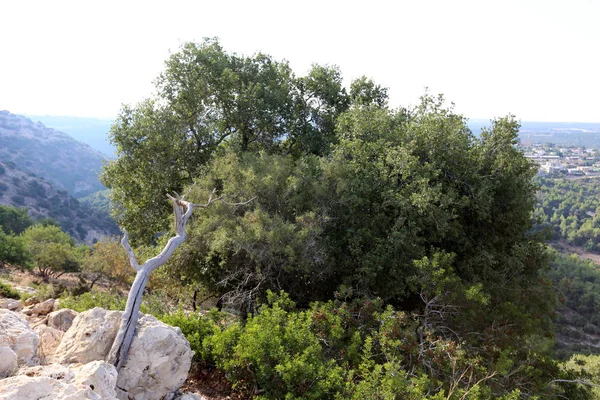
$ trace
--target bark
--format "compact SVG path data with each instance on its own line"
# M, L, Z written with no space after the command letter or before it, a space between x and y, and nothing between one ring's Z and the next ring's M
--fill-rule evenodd
M173 203L173 208L175 216L175 236L171 237L160 254L146 261L143 265L139 265L133 251L128 242L128 236L126 230L121 242L128 254L131 266L138 272L130 289L120 327L106 360L115 366L118 372L126 362L129 349L135 333L143 293L151 273L156 269L166 263L179 245L185 241L186 236L185 228L188 220L192 214L194 208L206 208L216 201L223 201L222 197L213 198L215 191L213 190L206 204L196 204L185 201L177 197L168 196ZM235 205L248 204L253 198L243 203L236 203Z

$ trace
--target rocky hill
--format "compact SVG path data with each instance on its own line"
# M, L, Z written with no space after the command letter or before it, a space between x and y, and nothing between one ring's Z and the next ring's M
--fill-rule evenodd
M68 134L77 140L89 145L94 149L109 156L114 156L116 148L109 142L108 133L112 124L111 119L103 119L79 117L63 116L27 115L27 117L35 121L39 121L46 126Z
M66 191L55 188L52 184L30 172L26 172L17 168L13 162L0 162L0 204L11 205L18 207L26 207L30 216L36 219L48 217L55 219L63 229L79 241L90 243L94 240L110 235L119 234L118 228L107 212L103 212L93 208L87 204L72 197Z
M13 162L19 169L30 172L51 182L58 189L65 190L75 197L82 197L88 195L104 188L98 180L98 175L106 156L94 150L90 146L77 141L67 134L48 128L39 122L35 122L25 117L13 114L7 111L0 111L0 161L7 162Z

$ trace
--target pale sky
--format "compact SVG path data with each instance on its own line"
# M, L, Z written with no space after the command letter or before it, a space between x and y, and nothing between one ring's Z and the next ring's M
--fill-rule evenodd
M522 120L547 121L600 122L600 1L592 0L501 0L332 1L325 0L279 1L172 0L168 1L26 1L1 1L0 46L0 109L20 114L59 115L114 118L123 103L133 104L153 94L153 81L163 69L164 61L185 41L200 41L205 37L218 37L226 51L249 55L259 51L288 61L297 75L304 75L313 63L339 65L346 81L364 75L389 88L392 107L416 104L427 86L432 94L442 93L468 118L490 118L512 113Z

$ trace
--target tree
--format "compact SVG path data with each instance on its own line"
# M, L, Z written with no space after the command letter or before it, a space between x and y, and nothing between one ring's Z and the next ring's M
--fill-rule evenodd
M52 225L45 226L37 225L33 225L25 230L22 235L28 251L35 266L44 279L51 277L57 278L66 272L74 272L79 270L79 261L75 251L75 244L74 239L64 232L59 227Z
M128 229L135 241L149 243L156 232L165 230L168 225L169 208L163 201L165 193L179 192L203 172L212 157L223 149L229 149L239 154L246 152L284 153L298 157L304 154L326 155L337 142L335 127L338 116L350 107L351 99L342 84L341 72L335 67L314 65L306 77L295 77L287 63L259 53L249 57L225 52L216 40L208 39L199 44L186 43L166 61L166 69L157 80L157 94L155 98L146 99L134 107L124 106L111 129L111 140L117 147L118 159L105 165L101 180L111 191L116 216L122 225ZM363 77L355 86L354 98L363 103L369 101L379 104L387 98L384 89Z
M25 229L33 224L33 220L29 216L26 208L16 208L18 207L0 205L0 225L4 233L17 235L23 232Z
M0 268L5 263L14 263L23 266L29 261L29 254L27 251L23 238L19 236L15 236L14 234L8 234L3 231L5 230L0 229Z
M87 275L91 280L89 288L91 290L96 282L102 277L106 277L122 286L130 284L130 267L128 255L117 239L111 238L106 238L94 244L92 249L84 259L82 267L83 274Z

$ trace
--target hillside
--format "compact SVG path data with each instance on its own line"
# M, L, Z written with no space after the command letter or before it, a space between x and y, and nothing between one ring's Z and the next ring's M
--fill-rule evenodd
M15 167L14 163L10 162L6 163L0 162L0 204L11 205L18 207L26 207L30 216L36 219L48 217L55 219L63 229L79 241L90 243L105 236L118 234L119 230L115 223L108 214L97 210L82 202L70 196L66 191L57 189L50 183L44 179L38 177L32 173L23 171Z
M64 116L48 116L28 115L26 116L34 121L38 121L42 123L46 126L68 134L77 140L87 144L96 150L110 156L114 154L116 149L110 142L108 138L108 133L111 127L112 121L108 119L104 119Z
M58 189L65 190L75 197L82 197L100 190L104 189L97 177L102 167L103 159L108 157L94 150L88 145L77 141L68 135L45 126L41 123L36 123L25 117L13 114L7 111L0 111L0 160L4 162L13 162L17 168L33 173L48 180Z

